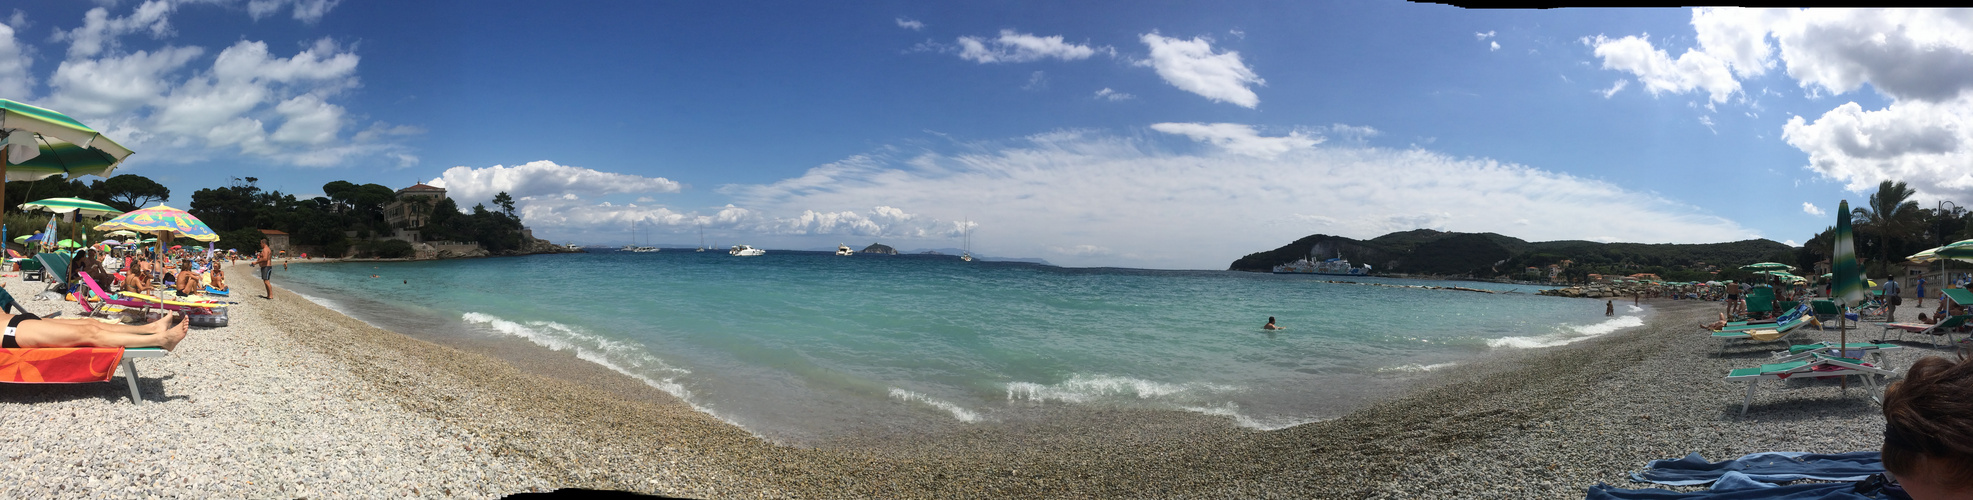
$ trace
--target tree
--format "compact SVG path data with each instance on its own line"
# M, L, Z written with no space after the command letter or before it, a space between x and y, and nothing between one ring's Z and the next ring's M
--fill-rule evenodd
M132 174L124 174L94 182L91 186L94 195L103 202L121 210L130 211L146 206L153 202L160 202L170 198L170 189L146 177Z
M1858 231L1874 238L1879 264L1889 266L1893 244L1901 241L1923 229L1923 211L1916 202L1909 199L1917 193L1901 181L1895 182L1887 180L1881 183L1877 192L1871 195L1864 206L1853 209Z
M493 198L493 202L502 208L502 213L511 218L515 217L514 199L506 191L501 191Z

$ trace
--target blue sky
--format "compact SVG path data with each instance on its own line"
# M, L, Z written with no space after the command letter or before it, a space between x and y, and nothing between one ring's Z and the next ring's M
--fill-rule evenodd
M1314 232L1366 238L1412 228L1497 232L1524 238L1654 242L1803 241L1831 223L1838 199L1860 203L1880 179L1909 180L1926 204L1973 195L1966 87L1973 86L1973 18L1967 11L1619 10L1481 11L1393 2L849 3L576 2L549 9L517 2L155 1L27 2L0 8L0 96L69 112L138 151L120 171L160 179L184 207L192 191L251 175L264 187L311 197L328 181L443 184L467 206L509 190L537 235L561 242L624 244L634 221L657 243L696 244L700 226L718 243L797 249L882 241L903 248L957 247L961 220L973 224L979 254L1044 258L1065 265L1211 268Z

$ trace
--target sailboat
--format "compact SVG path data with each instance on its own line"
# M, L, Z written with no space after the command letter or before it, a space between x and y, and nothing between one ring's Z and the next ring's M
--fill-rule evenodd
M635 245L636 241L636 221L633 220L632 228L633 238L632 245L627 245L620 250L638 253L651 253L660 251L660 249L652 246L641 246Z
M970 262L974 260L970 253L970 220L966 220L963 224L962 229L962 253L961 260L965 262Z

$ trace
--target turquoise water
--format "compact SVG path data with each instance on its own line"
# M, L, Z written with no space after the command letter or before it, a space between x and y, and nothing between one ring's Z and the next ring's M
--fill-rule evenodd
M406 263L300 264L278 274L275 282L373 324L427 338L466 336L523 338L609 367L679 396L702 410L767 437L794 440L832 436L840 432L928 425L968 425L1078 408L1121 406L1206 413L1252 428L1274 429L1337 416L1394 390L1421 374L1499 351L1557 345L1641 324L1642 310L1624 305L1617 319L1603 317L1602 304L1580 299L1328 283L1341 277L1224 272L1060 268L1023 264L960 261L950 256L835 256L824 253L771 252L758 258L669 250L657 253L616 252ZM1460 286L1532 292L1531 286L1348 277L1363 283ZM1288 329L1269 333L1259 328L1270 315Z

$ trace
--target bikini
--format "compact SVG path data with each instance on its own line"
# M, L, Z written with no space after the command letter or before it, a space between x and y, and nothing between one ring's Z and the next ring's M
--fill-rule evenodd
M0 348L21 348L16 339L16 332L19 324L24 321L29 320L39 320L41 318L31 313L24 312L10 319L4 331L4 341L0 341Z

